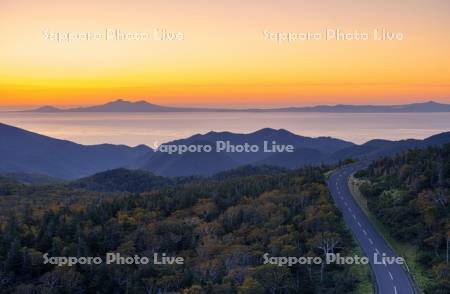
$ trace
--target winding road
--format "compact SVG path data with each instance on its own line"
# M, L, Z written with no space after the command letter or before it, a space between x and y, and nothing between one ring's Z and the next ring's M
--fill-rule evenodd
M351 174L366 166L363 162L346 166L338 170L331 174L327 182L329 188L332 196L337 206L341 211L344 217L346 223L365 254L369 259L371 268L375 278L377 293L384 294L407 294L416 293L411 280L407 272L407 265L403 266L398 263L381 262L383 253L384 255L390 257L398 257L390 248L387 243L370 222L368 218L354 199L348 187L348 181ZM377 259L373 256L377 254Z

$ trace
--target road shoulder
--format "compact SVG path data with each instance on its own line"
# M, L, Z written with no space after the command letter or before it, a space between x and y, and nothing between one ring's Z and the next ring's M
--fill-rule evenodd
M386 226L379 221L369 210L367 204L367 200L364 195L359 191L359 186L364 182L355 178L353 174L351 174L347 183L349 190L352 196L361 209L375 228L391 249L395 252L402 252L401 256L405 258L407 265L407 271L415 289L416 293L423 293L420 286L421 285L428 282L428 278L424 275L422 270L416 261L417 253L418 249L414 245L401 243L394 239L389 232Z

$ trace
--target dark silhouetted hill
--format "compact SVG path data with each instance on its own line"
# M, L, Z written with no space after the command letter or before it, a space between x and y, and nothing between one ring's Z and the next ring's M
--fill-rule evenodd
M219 108L198 108L176 107L164 106L153 104L143 100L135 102L125 101L127 100L119 99L102 105L64 109L58 108L51 106L45 106L35 109L29 111L34 112L44 112L48 113L57 112L314 112L337 113L405 113L428 112L450 112L450 105L431 101L427 102L398 105L345 105L341 104L337 105L322 105L306 107L295 107L273 108L260 109L260 108L239 109Z
M174 183L175 181L165 177L157 176L149 172L141 170L130 170L121 168L103 172L84 178L74 181L68 185L72 188L76 188L104 192L128 192L139 193L161 188Z
M380 140L373 140L361 145L329 137L311 138L297 135L283 129L278 130L267 128L248 134L239 134L228 132L211 132L204 134L198 134L188 138L167 143L169 145L213 145L212 152L189 152L181 154L169 154L161 151L155 152L147 146L131 147L107 144L87 146L44 136L0 123L0 174L13 174L21 182L35 183L47 181L43 176L65 180L85 177L98 173L123 167L148 171L158 176L180 177L191 176L209 176L246 165L261 166L267 165L293 169L309 165L331 164L350 158L375 159L384 156L389 156L406 150L450 143L450 132L438 134L422 140L411 139L398 141ZM216 141L227 141L234 146L246 143L259 146L259 152L216 152ZM263 141L294 146L294 152L264 152ZM158 178L151 178L150 174L138 174L148 186L150 176L152 181L158 182ZM110 172L109 176L119 175L126 178L126 173L118 171Z
M135 163L142 156L152 151L147 146L139 146L133 148L121 145L114 145L108 144L85 146L68 141L56 139L0 123L0 173L22 173L41 174L57 178L66 179L73 179L89 175L106 170L130 165Z
M188 138L167 143L165 145L208 145L212 146L212 152L188 152L181 154L170 154L163 152L156 152L150 155L146 163L140 167L155 173L166 176L207 175L211 175L223 171L249 164L256 165L272 165L284 167L295 168L308 164L314 164L320 162L327 155L340 150L353 146L353 143L328 137L310 138L297 135L283 129L276 130L269 128L265 128L249 134L239 134L228 132L210 132L204 135L198 134ZM216 152L216 145L218 141L226 141L235 146L246 144L259 146L259 152ZM282 145L293 145L296 151L292 153L276 153L264 152L264 141L269 142L273 141Z

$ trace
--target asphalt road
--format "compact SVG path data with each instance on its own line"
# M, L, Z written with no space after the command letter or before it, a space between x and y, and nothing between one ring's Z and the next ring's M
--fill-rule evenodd
M347 183L349 178L352 173L364 167L364 163L357 163L342 168L334 172L328 179L328 185L332 196L337 206L343 214L345 222L350 229L354 237L360 245L365 255L369 258L371 267L374 274L378 293L383 294L394 293L392 294L415 293L414 288L407 272L407 266L403 266L396 263L383 262L382 257L383 254L390 257L398 257L391 249L386 242L376 230L354 199L349 190ZM373 257L376 252L378 254L378 258Z

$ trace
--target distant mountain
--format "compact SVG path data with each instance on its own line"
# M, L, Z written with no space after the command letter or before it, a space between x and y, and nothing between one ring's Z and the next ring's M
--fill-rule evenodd
M247 143L261 146L263 141L275 141L279 144L290 144L295 147L295 151L291 153L286 152L272 153L259 152L253 153L220 153L222 152L172 154L157 152L151 154L143 165L138 167L164 176L211 175L246 165L263 166L267 165L293 169L309 165L331 164L350 158L375 159L384 156L389 156L406 150L450 143L450 132L435 135L423 140L410 139L397 141L381 140L372 140L362 145L358 145L337 139L325 137L311 138L299 136L285 130L264 129L248 134L236 134L228 132L212 132L202 135L195 135L189 138L166 143L170 145L188 145L209 144L213 146L215 142L221 140L230 141L232 145Z
M266 165L283 167L293 169L304 166L309 165L315 165L319 163L324 162L324 158L326 157L326 153L321 152L315 149L307 148L296 148L294 153L277 153L255 163L255 164L260 165Z
M63 111L61 109L51 106L44 106L39 108L38 108L34 110L31 111L34 112L43 112L50 113Z
M278 108L260 109L256 108L246 109L205 108L184 108L163 106L149 103L145 101L132 102L121 99L101 105L88 107L84 107L64 109L58 108L51 106L46 106L27 111L30 112L55 113L56 112L314 112L337 113L404 113L427 112L450 112L450 104L444 104L431 101L422 103L418 103L399 105L323 105L308 107L296 107Z
M210 175L237 167L241 165L241 163L235 161L226 153L218 153L214 152L208 153L186 153L181 155L177 154L171 154L156 152L147 158L144 165L137 166L139 168L150 171L156 174L164 176L189 176L193 175L202 176ZM199 144L201 142L195 142L195 144Z
M163 106L158 105L149 103L145 101L140 101L134 102L126 101L122 99L117 100L101 105L88 107L84 107L64 109L58 108L51 106L46 106L35 109L29 112L41 112L45 113L62 112L184 112L207 111L212 111L212 109L192 108L183 108Z
M323 112L346 113L404 113L427 112L450 112L450 104L437 103L433 101L428 102L399 105L336 105L332 106L324 105L309 107L300 107L284 108L284 111L299 112Z
M188 152L181 154L170 154L152 149L143 145L132 148L127 146L106 144L86 146L63 140L54 139L0 123L0 174L24 183L39 183L53 182L53 178L65 180L77 179L109 170L113 170L79 182L77 187L105 191L108 187L110 178L122 179L127 182L129 177L137 180L131 183L139 190L166 185L165 181L160 176L178 177L183 176L207 176L249 165L258 167L271 166L293 169L308 165L316 165L333 163L350 158L374 159L379 157L392 155L408 149L422 148L450 143L450 132L438 134L422 140L411 139L398 141L380 140L373 140L361 145L329 137L311 138L297 135L283 129L265 128L249 134L243 134L227 132L211 132L192 136L188 138L167 143L164 145L213 145L212 152ZM218 141L225 141L234 146L243 144L258 145L259 152L217 152L215 147ZM294 152L263 152L263 142L275 142L280 145L294 145ZM115 190L132 191L130 184L115 185ZM134 169L141 169L149 172L116 170L123 167ZM247 168L243 173L248 173L253 169ZM262 168L255 171L260 172Z
M144 155L152 151L147 146L140 146L133 148L121 145L113 145L107 144L87 146L78 144L68 141L56 139L34 133L0 123L0 173L20 173L41 174L56 178L67 179L73 179L93 174L102 171L119 167L127 166L136 162Z
M139 167L153 172L160 175L169 176L204 175L211 175L223 171L249 164L258 165L273 165L292 168L319 162L328 155L343 149L354 146L354 143L328 137L309 138L297 135L282 129L277 130L269 128L266 128L249 134L239 134L228 132L210 132L204 135L198 134L188 138L167 143L164 145L208 145L213 146L213 152L187 152L183 154L170 154L163 152L156 152L150 155L145 164ZM226 141L233 145L242 145L246 143L250 145L257 145L260 152L216 152L215 147L218 141ZM272 153L264 152L264 141L269 142L273 141L281 145L293 145L296 151L292 153Z
M369 141L361 145L358 145L343 149L333 154L326 158L326 162L330 162L347 158L363 158L374 159L385 156L390 156L409 149L419 149L431 146L437 146L450 143L450 132L446 132L429 137L423 140L410 139L397 141L381 140L378 139Z

